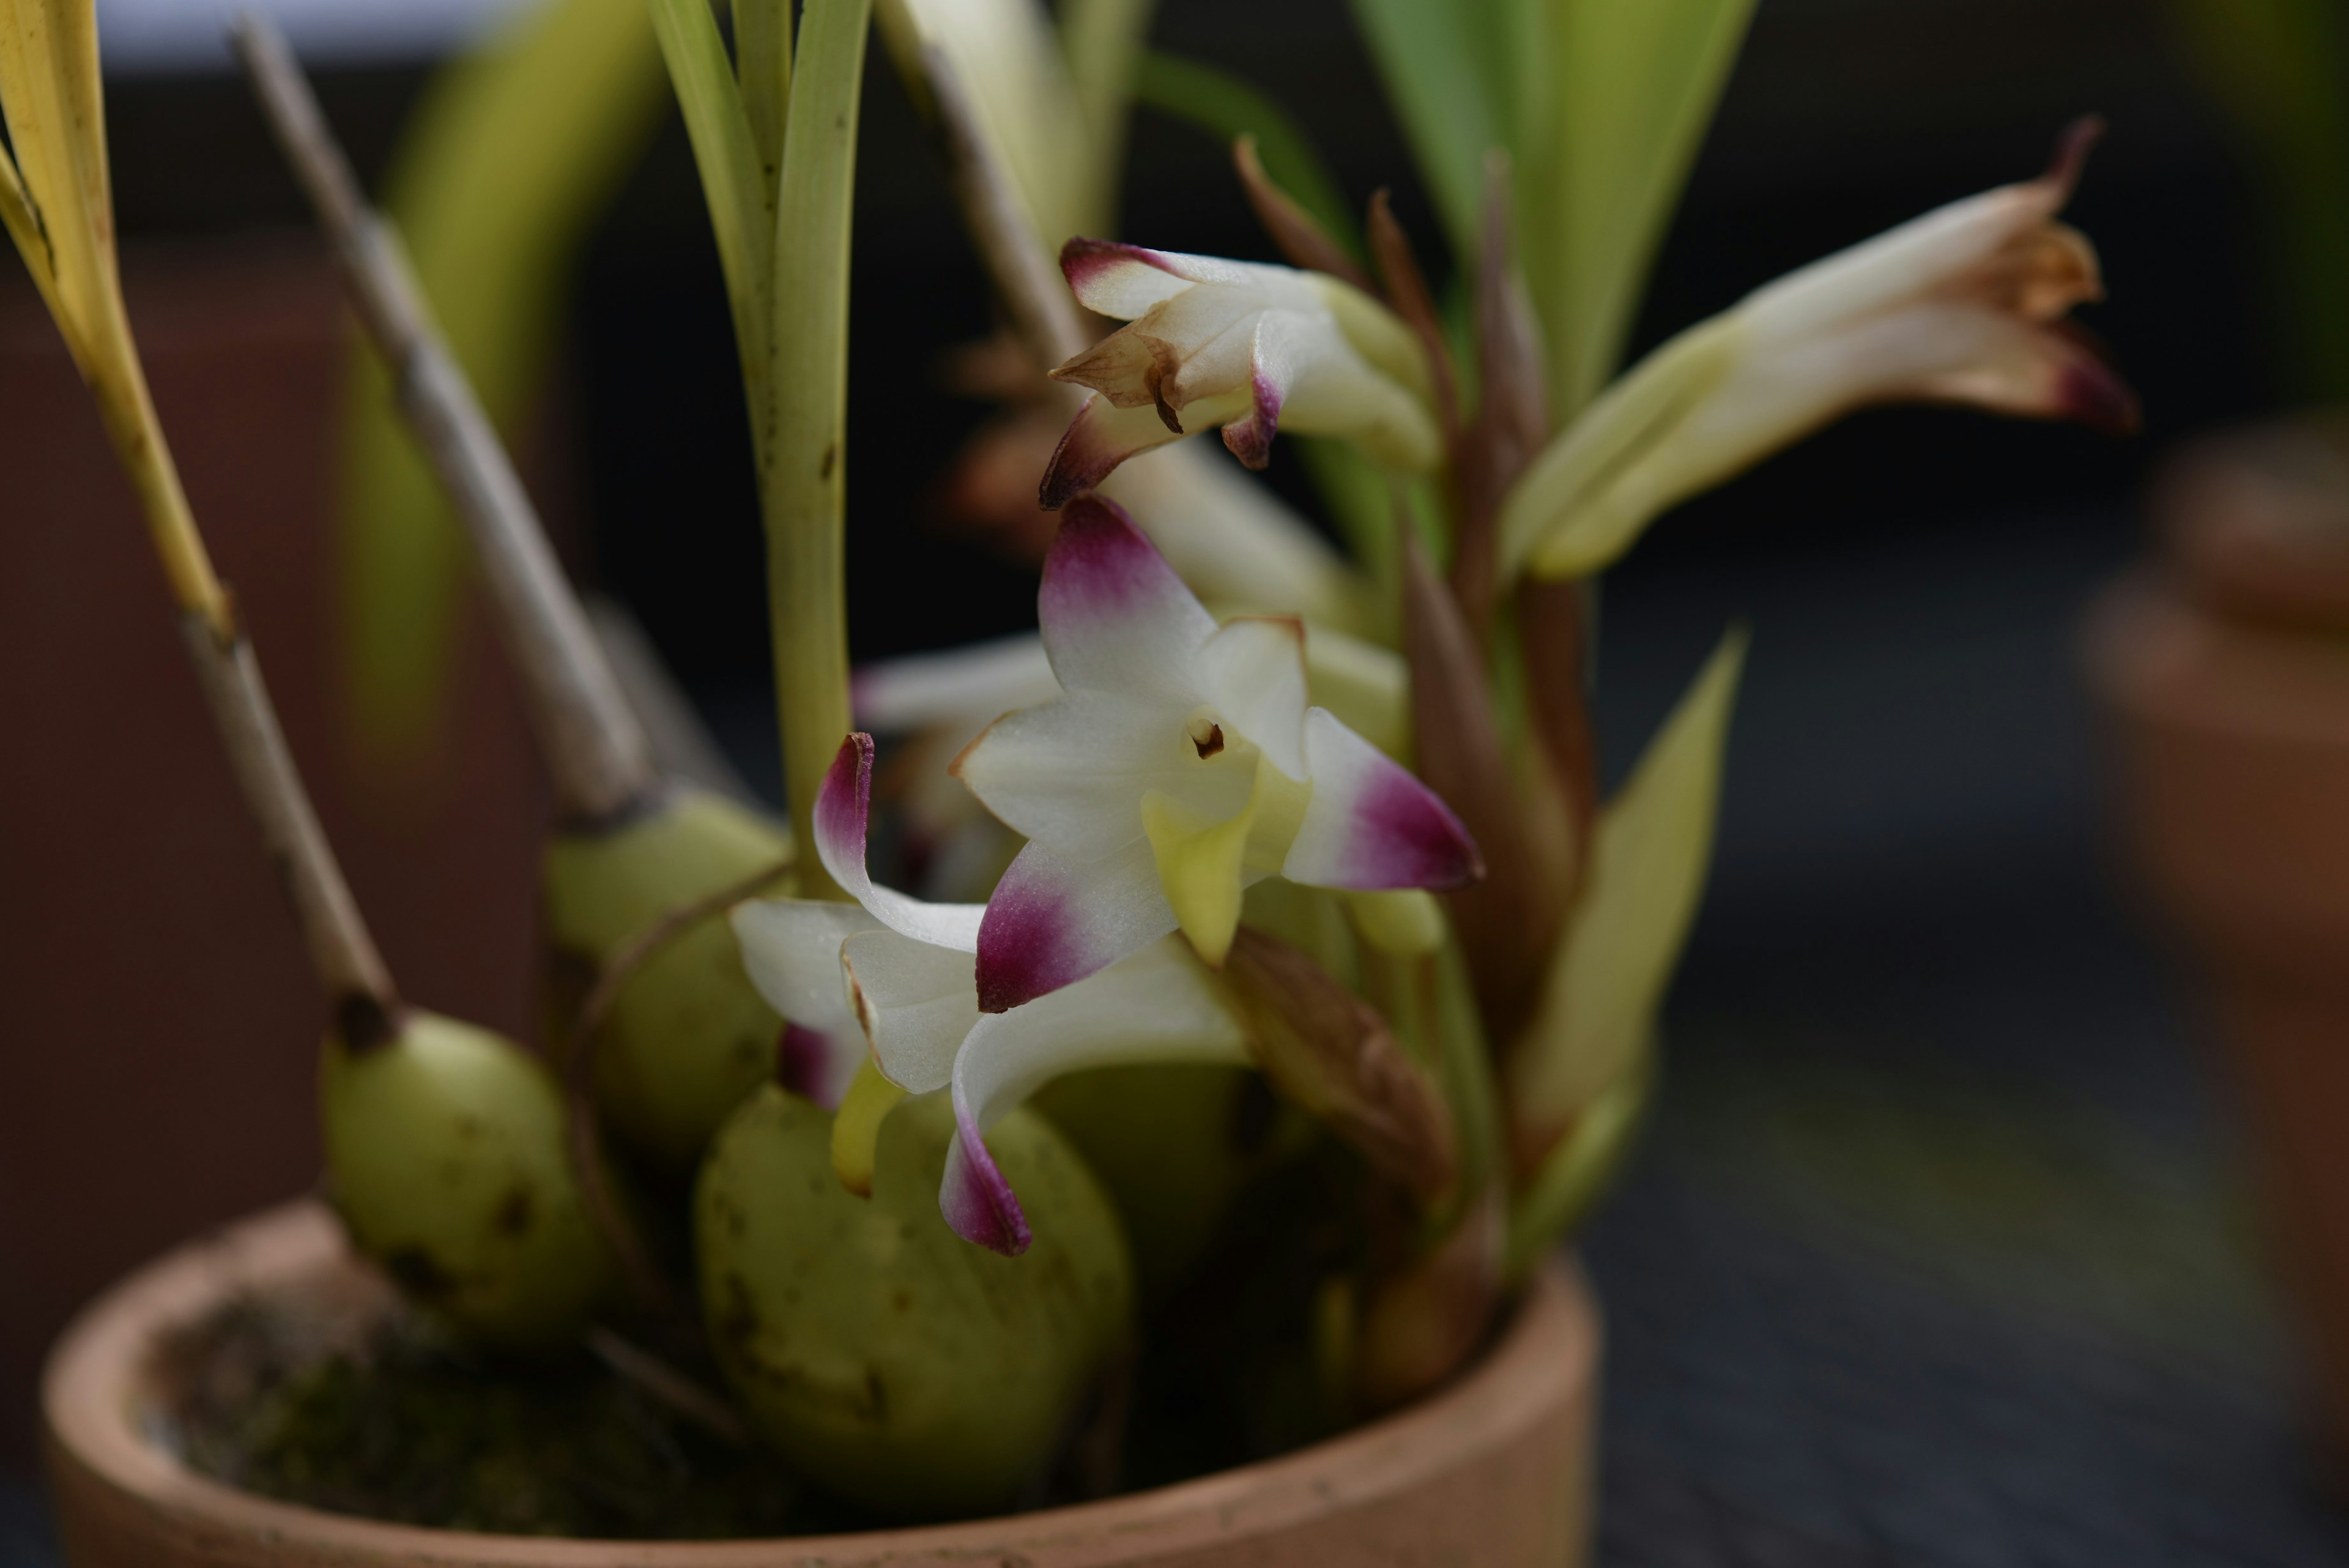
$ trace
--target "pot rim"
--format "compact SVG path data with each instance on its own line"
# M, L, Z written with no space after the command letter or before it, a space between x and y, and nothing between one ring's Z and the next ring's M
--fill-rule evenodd
M1024 1563L1028 1554L1120 1536L1143 1536L1158 1551L1269 1534L1359 1501L1408 1490L1461 1464L1464 1449L1503 1449L1568 1399L1595 1397L1601 1335L1597 1307L1578 1265L1558 1256L1537 1271L1494 1345L1447 1387L1401 1410L1290 1454L1170 1485L1091 1502L989 1519L845 1534L716 1542L657 1542L506 1536L385 1522L264 1498L197 1474L142 1428L142 1412L157 1376L154 1352L168 1334L200 1321L237 1293L262 1293L354 1267L338 1225L324 1203L307 1198L277 1207L185 1243L126 1277L83 1309L55 1345L43 1375L42 1407L53 1489L75 1480L114 1492L174 1532L309 1552L285 1561L504 1568L775 1568L957 1560Z

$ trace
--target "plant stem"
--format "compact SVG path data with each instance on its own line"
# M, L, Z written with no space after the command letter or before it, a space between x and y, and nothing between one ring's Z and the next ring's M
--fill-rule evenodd
M849 271L854 164L863 70L872 0L807 0L778 192L771 311L775 431L761 481L767 534L771 618L786 787L798 841L812 844L812 815L820 783L851 723L844 601L844 506ZM812 859L802 869L802 891L817 898L838 893Z
M160 423L129 326L114 245L94 20L88 6L16 5L0 27L0 81L8 92L9 127L25 177L10 182L8 223L76 360L140 502L223 749L288 898L342 1039L354 1048L381 1044L397 1031L398 999L306 794L231 597L214 571Z
M565 817L593 822L620 815L653 795L661 784L652 749L547 541L542 524L490 421L444 342L390 229L367 203L297 62L274 24L249 13L234 26L235 45L278 140L319 217L364 326L390 369L397 405L473 536Z
M327 995L346 1045L357 1049L389 1038L399 1005L392 982L330 848L294 763L249 642L233 624L224 637L202 614L191 608L181 616L184 637L233 773L260 828L267 855L292 904L316 973Z

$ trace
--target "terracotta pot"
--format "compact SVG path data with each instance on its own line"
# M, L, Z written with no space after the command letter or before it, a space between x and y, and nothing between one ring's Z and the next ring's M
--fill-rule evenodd
M2349 1116L2349 418L2314 418L2213 439L2173 462L2155 491L2160 557L2110 589L2091 617L2087 649L2091 678L2113 722L2126 826L2147 885L2191 950L2209 993L2251 1134L2277 1264L2304 1319L2337 1442L2349 1453L2349 1167L2339 1156Z
M301 1201L185 1247L129 1278L86 1311L54 1350L44 1386L47 1458L59 1532L71 1568L848 1568L936 1563L1001 1568L1329 1568L1351 1563L1523 1568L1578 1568L1586 1561L1592 1517L1593 1452L1600 1334L1597 1307L1579 1273L1559 1265L1544 1272L1488 1355L1443 1393L1383 1420L1274 1461L1098 1503L945 1526L784 1541L690 1543L571 1542L462 1533L384 1524L265 1500L196 1476L154 1439L155 1416L172 1404L170 1347L177 1333L241 1295L301 1300L324 1312L363 1319L388 1303L388 1288L353 1260L327 1211Z

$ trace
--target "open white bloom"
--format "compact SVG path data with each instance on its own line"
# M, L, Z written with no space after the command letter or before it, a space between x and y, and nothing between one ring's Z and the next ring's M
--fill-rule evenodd
M731 914L748 972L764 997L795 1026L867 1050L888 1080L913 1095L951 1091L957 1124L940 1192L941 1210L952 1228L968 1241L1009 1254L1025 1251L1030 1236L1023 1211L983 1142L986 1130L1050 1078L1079 1068L1130 1062L1205 1061L1241 1064L1248 1060L1246 1033L1216 980L1179 940L1166 938L1081 983L1010 1012L982 1016L977 1005L974 971L983 906L926 903L873 883L865 863L874 745L868 735L845 740L822 787L812 817L816 849L827 871L858 903L781 899L746 901Z
M1443 443L1429 404L1431 375L1423 348L1407 326L1377 301L1335 277L1285 267L1164 252L1080 238L1063 247L1061 265L1072 290L1088 309L1131 323L1052 371L1053 377L1094 389L1053 455L1039 496L1048 511L1094 487L1129 456L1214 424L1222 426L1226 444L1250 468L1263 468L1277 428L1349 438L1387 469L1423 473L1439 462Z
M990 1013L1019 1006L1079 981L1179 928L1206 961L1220 964L1232 941L1245 887L1268 876L1340 889L1455 888L1482 874L1475 846L1455 816L1423 783L1322 708L1309 707L1301 625L1289 618L1237 618L1220 627L1122 510L1098 496L1071 501L1045 566L1039 602L1043 645L1062 695L999 720L957 760L954 771L990 811L1030 839L991 896L978 940L978 1004Z
M2009 415L2069 419L2126 430L2137 417L2133 397L2091 346L2064 321L2073 306L2102 297L2096 254L2084 234L2054 220L2072 192L2096 126L2086 121L2068 131L2045 175L1957 202L1762 287L1732 310L1686 331L1637 365L1542 452L1505 502L1499 523L1505 567L1550 578L1586 575L1610 564L1656 514L1855 409L1871 403L1913 400L1965 403Z

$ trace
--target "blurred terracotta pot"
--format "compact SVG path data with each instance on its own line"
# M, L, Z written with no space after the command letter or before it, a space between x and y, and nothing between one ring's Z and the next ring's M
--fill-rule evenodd
M170 1349L179 1333L238 1298L299 1301L314 1311L361 1319L388 1303L388 1289L353 1261L326 1210L309 1201L287 1206L176 1251L123 1282L83 1314L53 1353L43 1388L48 1465L61 1539L71 1568L837 1568L933 1563L1030 1568L1330 1568L1353 1563L1497 1568L1579 1568L1587 1557L1592 1514L1592 1457L1600 1336L1596 1305L1579 1274L1555 1264L1540 1275L1493 1350L1444 1392L1374 1424L1273 1461L1098 1503L940 1527L761 1542L665 1543L547 1541L391 1526L269 1501L212 1482L183 1468L153 1437L174 1397Z
M2341 1156L2349 1117L2349 414L2283 422L2215 439L2190 450L2168 469L2154 493L2159 557L2109 590L2091 618L2087 650L2091 677L2114 724L2127 826L2145 878L2199 962L2252 1137L2277 1264L2305 1321L2337 1443L2349 1454L2349 1165Z

